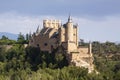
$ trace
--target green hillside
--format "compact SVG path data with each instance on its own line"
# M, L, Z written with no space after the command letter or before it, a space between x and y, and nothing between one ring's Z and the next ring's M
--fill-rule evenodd
M92 43L93 48L92 50L94 58L94 62L95 68L98 73L97 74L94 70L92 73L88 73L87 69L85 68L76 67L68 65L68 62L64 54L60 53L57 53L57 49L55 49L50 55L49 53L40 51L39 48L29 47L25 47L24 44L28 43L22 35L19 35L18 40L16 41L11 40L4 36L1 40L0 38L0 42L2 42L0 45L0 80L120 80L120 44L116 44L112 42L107 42L103 43L97 42L96 41ZM7 48L9 45L13 46L8 49ZM83 43L82 45L87 45L87 43Z

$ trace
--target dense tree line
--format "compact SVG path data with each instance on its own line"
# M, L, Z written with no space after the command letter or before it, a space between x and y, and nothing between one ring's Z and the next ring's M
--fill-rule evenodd
M1 44L0 49L0 80L120 80L120 56L119 58L120 52L120 44L116 44L111 42L99 43L101 42L94 42L92 43L93 49L92 48L94 59L95 69L97 70L98 74L97 74L93 71L92 73L88 73L88 71L86 68L70 66L69 67L68 62L64 54L60 53L59 54L56 48L52 53L51 53L40 51L41 50L37 47L24 47L24 44L28 43L28 34L26 39L22 34L21 35L20 33L17 41L11 40L10 40L5 36L4 36L0 39L0 43L1 41L5 42ZM6 50L6 47L2 45L7 45L5 44L9 45L13 45L12 46L10 49ZM88 43L81 43L83 44L81 45L88 46ZM11 43L7 43L7 41L9 42ZM11 42L12 41L14 42Z
M108 42L102 43L95 41L92 43L93 47L93 53L95 54L99 54L97 53L102 54L109 54L107 55L111 54L115 54L119 53L120 55L120 44L116 44L112 42L106 41Z
M7 37L3 35L1 39L0 40L0 45L10 45L15 43L16 41L15 40L11 40Z
M4 34L0 40L0 45L7 45L20 44L28 44L28 42L31 37L31 35L29 34L24 35L21 33L19 33L18 36L17 41L15 40L11 40L6 36Z

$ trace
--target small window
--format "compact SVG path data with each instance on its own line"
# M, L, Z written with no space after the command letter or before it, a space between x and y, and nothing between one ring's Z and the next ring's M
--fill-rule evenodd
M49 44L45 43L43 44L46 46Z
M37 47L39 47L39 44L37 44Z
M53 49L53 45L51 45L51 49Z
M73 34L74 36L76 35L74 34Z

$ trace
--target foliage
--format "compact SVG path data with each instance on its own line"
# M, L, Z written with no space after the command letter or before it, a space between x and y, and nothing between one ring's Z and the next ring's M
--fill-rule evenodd
M21 32L18 36L17 43L22 44L26 43L25 42L24 34L23 36Z
M0 45L8 45L15 44L17 42L15 40L11 40L7 37L3 35L1 39L0 40Z
M106 54L108 55L111 54L115 54L119 53L120 55L120 44L116 44L112 42L108 42L108 41L104 43L100 43L100 42L95 41L92 43L93 47L92 45L93 49L94 50L92 50L94 54L98 54L100 55L104 54L102 55Z
M93 52L95 68L98 72L98 74L94 73L96 72L88 73L88 70L85 68L72 66L68 66L68 62L64 53L58 53L57 49L56 49L51 53L40 51L39 47L35 48L36 47L24 47L24 43L26 43L26 41L24 40L28 40L28 34L26 37L26 39L25 39L23 35L19 35L19 36L18 40L10 44L13 46L9 49L5 49L7 48L3 45L7 44L13 40L10 40L6 37L4 35L2 39L0 39L0 42L4 41L0 47L0 80L120 80L120 55L120 44L116 44L111 42L102 43L98 42L93 42ZM82 44L86 46L89 44L87 43Z
M31 47L27 47L26 50L26 58L29 63L30 63L33 70L37 70L39 67L42 68L53 68L51 69L57 68L61 68L68 65L68 61L66 60L65 55L61 54L51 53L39 51L41 50L39 48Z

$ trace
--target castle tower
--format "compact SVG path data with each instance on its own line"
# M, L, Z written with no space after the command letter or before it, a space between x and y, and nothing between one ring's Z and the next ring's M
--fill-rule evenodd
M65 28L63 28L63 25L60 29L59 27L59 39L60 41L59 40L60 43L65 41Z
M67 30L66 33L67 31L66 37L66 41L73 41L73 23L70 15L68 19L67 25L66 28L67 26Z
M92 55L92 43L90 41L89 44L88 52L90 55L91 57Z
M72 34L76 34L76 30L74 30L73 22L72 21L71 16L69 16L68 21L66 24L66 28L65 32L66 30L65 41L67 42L66 47L67 45L67 53L70 53L76 50L77 50L77 46L75 42L76 42L76 37Z

